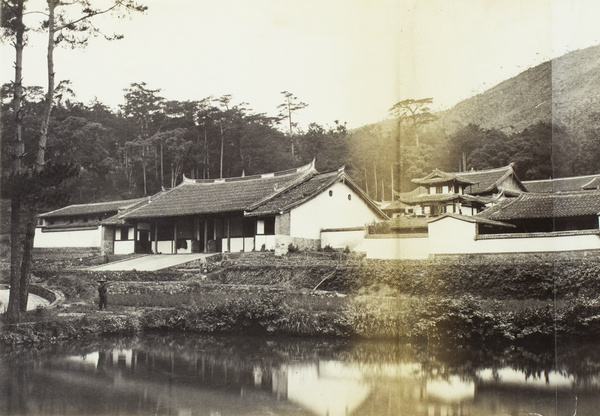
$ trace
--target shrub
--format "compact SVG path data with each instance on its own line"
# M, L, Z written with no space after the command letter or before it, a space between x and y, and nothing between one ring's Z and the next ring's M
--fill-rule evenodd
M182 308L148 311L142 316L142 326L151 329L175 329L184 331L207 332L225 332L249 334L259 334L273 331L272 322L282 314L281 298L274 296L262 299L254 298L237 298L217 299L201 305L186 306Z

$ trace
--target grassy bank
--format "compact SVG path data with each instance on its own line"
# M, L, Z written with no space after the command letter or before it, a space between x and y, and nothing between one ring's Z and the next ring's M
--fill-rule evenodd
M135 307L120 305L112 305L108 313L93 311L91 306L81 306L78 313L63 314L60 310L31 312L27 322L13 326L3 326L0 340L7 344L44 342L147 330L163 330L215 334L222 333L256 335L326 336L426 340L433 343L449 343L472 344L529 341L553 341L555 334L561 339L599 338L600 334L600 302L596 299L582 299L577 302L514 301L500 302L466 296L457 299L408 297L378 298L361 296L340 298L287 293L268 297L256 295L238 296L238 292L229 294L189 297L189 302L180 307L182 296L169 296L162 302L170 307Z
M7 344L38 342L150 330L173 330L186 332L308 336L322 335L342 337L424 339L430 342L471 344L512 342L553 341L555 336L561 339L597 339L600 335L600 263L598 258L548 260L544 258L522 261L462 259L458 261L358 261L343 263L320 258L310 263L304 255L275 259L260 255L223 259L208 276L202 276L190 266L181 271L113 273L109 276L73 271L40 273L44 284L63 290L71 307L55 310L29 313L24 324L3 327L0 340ZM117 282L111 289L109 313L96 313L96 280L100 277ZM312 291L317 285L326 291Z

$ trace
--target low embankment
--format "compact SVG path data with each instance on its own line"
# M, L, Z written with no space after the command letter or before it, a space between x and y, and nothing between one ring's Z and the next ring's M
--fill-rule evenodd
M456 258L433 261L393 261L356 259L341 263L327 258L311 258L302 254L280 258L263 252L218 261L210 265L210 273L203 275L197 265L189 265L182 269L157 272L125 272L37 271L36 276L47 285L64 291L68 301L79 305L33 314L30 323L11 327L0 336L5 342L33 342L45 339L63 339L95 334L148 330L172 330L210 333L281 334L302 336L327 335L351 337L426 339L432 342L471 343L540 340L599 337L600 331L600 258L593 256L575 258L551 256L472 258ZM95 313L97 279L112 280L109 298L109 313Z

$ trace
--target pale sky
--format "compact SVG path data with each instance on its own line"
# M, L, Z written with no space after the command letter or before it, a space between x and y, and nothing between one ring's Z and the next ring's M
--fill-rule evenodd
M126 38L119 41L93 40L87 49L57 49L55 61L56 80L70 79L79 101L88 102L95 97L114 108L123 103L123 89L133 82L145 82L167 99L198 100L208 96L233 95L234 103L247 102L254 111L275 115L277 105L282 102L280 91L288 90L310 106L298 113L298 120L304 128L310 121L332 125L335 120L346 121L351 128L383 119L392 105L401 99L433 97L436 109L449 108L456 103L555 56L600 43L600 0L184 0L139 0L150 8L146 14L122 20L102 18L94 23L106 32L122 33ZM24 81L26 85L45 85L45 37L33 34L25 52ZM0 82L8 82L13 75L14 51L7 45L1 45ZM45 1L29 0L29 10L43 9Z

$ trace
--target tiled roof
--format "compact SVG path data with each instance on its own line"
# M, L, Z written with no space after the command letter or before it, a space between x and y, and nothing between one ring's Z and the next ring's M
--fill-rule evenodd
M497 205L482 212L480 216L494 220L533 219L564 217L572 217L593 215L597 215L600 211L600 191L582 191L580 192L554 193L524 193L516 198L509 198L504 200Z
M574 177L560 178L543 180L523 181L524 186L525 185L529 192L543 193L580 191L586 189L597 189L600 184L600 174L595 175L589 175Z
M338 172L330 172L313 176L299 184L265 201L256 201L257 203L252 206L247 207L247 215L251 216L255 216L276 213L284 211L288 208L314 196L337 181L338 176Z
M465 189L468 193L473 195L492 192L497 190L501 185L504 180L514 175L517 184L521 184L514 172L512 163L510 165L502 167L477 171L459 172L448 173L436 169L424 178L413 179L412 182L421 185L432 185L450 182L456 182L468 185Z
M400 202L406 204L414 204L435 203L450 202L455 201L474 202L478 202L483 204L491 202L491 198L479 197L478 196L464 195L453 193L446 193L444 194L421 194L417 195L405 196L400 199ZM386 211L389 208L385 208Z
M442 171L438 169L434 169L430 174L422 178L417 178L412 180L412 182L421 185L431 185L441 183L445 183L449 182L454 181L465 184L470 184L474 182L464 179L456 173L450 173Z
M313 160L311 164L292 170L268 174L243 177L209 180L196 180L186 179L178 186L153 199L146 205L131 211L120 217L125 219L136 218L149 218L221 213L240 211L244 211L256 203L277 195L290 187L303 182L317 174Z
M400 201L406 204L417 204L429 202L448 202L458 200L461 194L447 193L444 194L422 194L411 196L401 197Z
M121 210L128 209L142 203L146 202L148 198L140 198L136 199L104 202L96 203L68 205L70 206L65 207L39 215L39 217L47 218L54 217L76 216L81 215L88 215L106 213L115 213Z
M473 216L468 216L452 213L447 213L429 220L428 223L436 222L437 221L449 217L461 220L467 222L482 224L497 226L502 227L515 228L515 225L502 222L483 217L481 215Z
M594 178L587 183L582 186L582 189L587 190L600 190L600 176Z
M499 168L477 171L473 171L456 173L456 175L465 180L469 181L474 184L466 188L466 192L470 194L478 194L491 192L498 188L504 180L514 174L512 164L507 166Z
M409 206L409 205L399 200L396 200L386 205L381 207L381 210L385 212L394 212L399 211Z
M362 190L347 176L342 168L337 171L320 174L311 177L266 200L260 201L247 209L246 216L258 216L288 211L292 208L318 195L336 182L342 181L359 194L368 205L383 218L387 217L368 196L362 192Z

